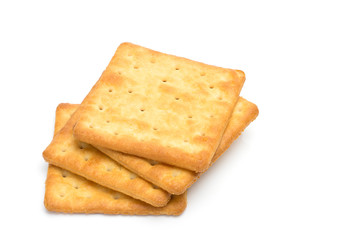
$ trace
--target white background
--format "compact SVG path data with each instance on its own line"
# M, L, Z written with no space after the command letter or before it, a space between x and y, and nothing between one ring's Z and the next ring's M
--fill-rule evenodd
M35 237L41 239L203 239L360 239L360 111L360 9L358 1L252 1L184 1L122 1L110 2L42 1L0 1L0 90L1 110L0 127L1 149L1 222L0 239ZM241 95L257 104L260 110L259 117L220 159L188 192L188 207L180 217L150 217L56 214L47 212L43 206L44 188L47 165L42 158L42 152L51 140L56 106L61 102L80 103L107 65L118 45L126 41L136 43L156 50L219 66L244 70L248 77Z

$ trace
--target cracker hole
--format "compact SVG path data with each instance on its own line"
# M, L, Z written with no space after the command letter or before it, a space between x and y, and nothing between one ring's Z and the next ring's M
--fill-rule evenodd
M79 149L85 149L87 145L86 143L80 142L79 143Z
M218 100L222 100L223 98L222 97L218 97Z
M168 81L166 80L162 80L163 83L166 83Z
M60 151L65 152L66 152L66 149L63 149Z
M187 143L188 141L189 140L185 140L183 141Z
M108 121L107 119L106 123L110 123L109 119Z
M122 75L122 73L120 71L116 72L120 75Z
M159 130L155 127L152 129L155 131Z
M63 173L62 171L62 177L65 178L66 178L68 174L66 174L68 173L64 171Z
M142 108L142 109L139 110L142 112L144 112L146 110Z
M206 75L206 73L202 72L201 74L200 72L200 76L202 76L202 77Z
M113 197L114 200L118 200L120 198L120 194L114 194Z
M62 198L64 197L64 194L62 194L58 195Z
M211 115L210 114L210 118L213 118L215 116Z
M180 100L180 98L176 97L175 100Z
M205 136L207 134L203 133L202 132L201 136Z
M214 89L214 86L211 86L208 88L213 89Z
M128 93L132 93L133 91L132 90L128 90Z
M153 189L159 189L159 187L155 185L152 185Z
M139 67L137 66L132 67L135 69L139 69Z
M107 91L111 93L111 92L114 90L110 89Z
M106 171L109 172L113 170L111 168L107 168Z
M116 132L114 132L114 135L118 135L118 133Z
M99 106L99 110L102 111L103 109L103 107L101 106Z
M129 175L129 179L132 180L136 178L138 176L136 174L132 173Z
M78 185L74 185L74 189L79 189L79 186Z
M177 71L181 69L178 67L176 67L175 70L177 70Z
M153 160L149 160L150 165L153 166L157 165L158 163L158 162Z
M89 125L89 128L93 128L93 126L91 125Z
M187 117L191 119L193 117L190 115Z
M84 157L84 160L87 161L90 159L88 157Z

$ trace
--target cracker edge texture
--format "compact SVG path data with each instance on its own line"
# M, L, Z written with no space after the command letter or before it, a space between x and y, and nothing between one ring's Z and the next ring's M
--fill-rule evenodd
M111 198L107 200L104 196L104 191L115 197L119 193L110 189L108 189L70 172L66 173L76 181L85 183L92 194L95 195L96 199L91 198L87 199L81 198L76 198L76 194L70 195L66 194L66 199L59 199L58 193L58 189L64 181L62 174L64 170L55 166L49 164L45 188L44 204L47 210L56 212L73 213L94 213L113 214L136 215L180 215L185 209L187 204L186 193L179 196L173 196L166 206L158 208L137 200L125 195L123 195L125 199L120 200ZM63 127L73 112L77 109L79 105L73 104L59 104L56 111L56 118L54 135Z
M233 96L232 107L226 114L226 119L221 125L217 131L217 136L211 144L215 147L210 150L209 151L205 150L198 152L198 154L191 154L179 148L171 148L155 144L152 142L141 142L128 136L121 137L103 133L97 132L93 129L89 129L87 125L83 121L78 121L74 128L74 135L80 140L90 144L146 158L151 159L198 172L201 172L207 169L216 150L229 120L233 109L235 105L237 97L242 87L246 77L242 71L235 71L235 70L216 67L218 69L232 75L232 84L233 84L231 96ZM162 53L128 43L124 43L119 46L107 69L110 69L113 64L114 66L118 55L123 54L121 49L130 49L139 48L154 55L165 55L178 61L194 64L196 64L204 68L215 67L187 59L167 54ZM81 114L86 114L85 106L90 101L96 92L102 85L103 78L106 79L105 75L107 70L105 70L102 76L92 89L88 95L84 100L79 110Z

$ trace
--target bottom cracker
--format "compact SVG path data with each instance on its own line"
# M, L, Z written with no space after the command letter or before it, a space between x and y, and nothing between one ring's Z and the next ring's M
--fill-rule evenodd
M45 198L44 203L46 208L50 211L69 213L94 213L113 214L136 215L180 215L185 209L187 204L186 193L178 196L174 195L166 206L162 207L154 207L141 201L132 198L126 195L101 186L84 178L52 165L49 165L46 183Z
M179 196L173 196L166 206L162 207L154 207L148 204L130 197L126 195L104 187L88 180L82 177L52 165L49 165L46 183L44 205L50 211L69 213L94 213L113 214L136 215L179 215L185 210L187 203L186 193ZM76 104L69 108L57 108L56 120L54 135L61 129L76 109ZM58 114L58 111L63 111L63 114Z

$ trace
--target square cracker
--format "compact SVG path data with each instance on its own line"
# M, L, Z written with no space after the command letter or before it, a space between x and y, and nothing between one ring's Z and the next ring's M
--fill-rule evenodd
M195 173L195 172L165 164L159 163L146 159L121 153L119 152L96 146L101 151L130 170L161 188L173 194L182 194L197 180L201 173ZM215 162L226 150L231 144L257 116L259 112L257 106L243 98L240 96L231 117L228 125L225 130L223 137L217 150L212 160L211 164Z
M60 104L57 109L56 126L61 125L61 121L67 118L70 118L63 127L54 137L50 144L43 153L43 156L46 161L52 164L86 178L101 185L143 201L156 207L160 207L165 206L170 199L170 193L156 187L149 182L139 177L135 174L120 165L107 156L91 146L80 142L73 137L72 130L74 125L78 118L77 112L73 112L78 108L78 105L64 104Z
M119 47L103 74L82 103L79 109L80 117L74 128L74 135L81 141L94 145L154 160L198 172L202 172L207 169L216 150L229 120L245 79L244 72L212 66L182 58L158 52L128 43L123 43Z
M180 196L173 196L166 206L157 208L123 194L101 186L84 178L52 165L49 165L48 170L44 202L45 207L50 211L70 213L93 213L116 214L139 215L179 215L185 210L187 202L186 197L186 193ZM57 108L54 135L63 127L70 117L73 112L77 109L78 105L61 105Z
M166 206L162 207L154 207L141 201L132 198L126 195L101 186L84 178L52 165L49 165L47 177L44 203L45 207L50 211L69 213L94 213L115 214L138 215L179 215L185 210L187 202L186 197L186 193L178 196L174 195Z

